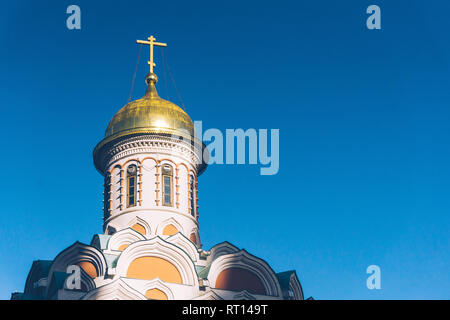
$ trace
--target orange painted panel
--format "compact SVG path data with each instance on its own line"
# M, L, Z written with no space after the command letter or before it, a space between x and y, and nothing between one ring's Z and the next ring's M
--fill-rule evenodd
M170 236L175 234L179 232L177 228L173 225L171 224L167 226L166 226L163 231L163 235L168 235Z
M143 235L147 234L146 233L146 230L145 229L142 225L137 223L138 224L133 225L132 228L134 230L142 234Z
M182 284L182 279L180 274L177 268L171 263L161 258L157 257L145 256L147 257L141 257L136 259L131 262L128 268L126 277L130 278L150 280L156 278L158 278L166 282Z
M79 262L78 264L91 278L95 278L99 275L97 275L97 271L94 265L90 262L86 261L81 261L83 262Z
M145 295L148 299L157 300L168 300L168 298L166 294L162 291L158 289L154 288L155 289L151 289L146 292Z

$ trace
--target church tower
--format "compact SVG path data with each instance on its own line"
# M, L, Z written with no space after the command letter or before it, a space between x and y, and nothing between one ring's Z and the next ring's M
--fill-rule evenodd
M127 104L115 114L107 127L105 135L95 148L93 154L95 168L104 176L103 233L94 235L89 245L78 241L61 252L52 260L35 260L26 280L24 293L12 293L12 299L23 300L33 299L132 300L156 299L160 300L185 299L203 300L218 299L232 300L253 299L268 300L303 299L303 292L295 270L276 273L265 261L226 241L218 244L207 250L202 249L199 231L198 178L207 168L208 153L202 141L196 137L193 122L183 109L173 103L159 97L156 89L157 77L154 71L153 46L167 46L151 36L146 42L138 39L138 43L150 45L149 73L146 77L147 89L143 97Z
M129 103L117 112L108 125L104 139L94 149L94 163L98 171L105 177L104 190L104 232L109 235L129 227L144 235L170 236L179 232L192 241L196 246L200 247L200 240L198 226L198 176L207 168L202 156L208 153L200 140L195 137L193 122L183 109L173 103L160 98L155 87L158 79L153 70L153 45L166 46L150 36L149 41L137 41L150 46L150 73L146 76L147 90L143 97Z

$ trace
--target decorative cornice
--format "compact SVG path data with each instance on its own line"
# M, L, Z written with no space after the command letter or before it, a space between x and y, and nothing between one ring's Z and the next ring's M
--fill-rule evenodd
M110 142L94 150L94 163L98 171L104 174L108 168L116 162L125 157L136 154L145 154L152 153L172 155L178 156L187 162L192 164L199 173L203 172L206 168L207 158L202 161L205 145L198 143L192 144L174 137L157 134L141 134L134 136L126 136Z

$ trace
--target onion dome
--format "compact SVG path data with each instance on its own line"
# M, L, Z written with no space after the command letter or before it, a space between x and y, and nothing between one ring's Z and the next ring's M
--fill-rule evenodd
M99 152L107 145L122 138L144 134L158 134L168 136L176 137L192 144L198 143L202 150L205 146L195 136L193 122L185 111L175 104L159 97L155 85L158 79L155 73L149 73L146 77L146 82L148 86L145 94L142 98L132 101L119 110L114 116L110 122L106 130L104 139L97 145L94 151L94 162L97 170L104 174L100 159L103 152ZM206 164L202 164L199 169L199 175L206 168Z

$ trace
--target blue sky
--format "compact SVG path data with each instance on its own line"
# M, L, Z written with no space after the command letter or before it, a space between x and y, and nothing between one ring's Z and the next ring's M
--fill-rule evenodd
M123 2L97 1L14 1L0 11L0 41L2 138L0 164L2 171L0 218L0 299L8 299L13 290L21 291L33 259L53 259L59 252L77 240L87 243L102 229L102 178L92 164L92 150L103 135L109 120L127 101L138 51L135 41L151 34L168 44L165 55L186 109L193 120L202 120L204 128L280 128L280 172L273 176L259 176L259 165L218 165L209 167L200 179L200 233L205 249L225 239L266 260L277 272L296 268L306 295L321 299L450 299L450 217L450 125L450 44L448 40L450 3L446 1L286 1L269 2L253 1L129 1ZM82 30L71 31L66 28L66 7L72 3L81 6ZM159 95L180 104L173 85L165 89L159 48L156 52ZM382 30L367 30L365 9L373 3L381 6ZM372 264L381 266L381 290L366 289L366 267ZM132 98L144 95L147 51L143 50Z

